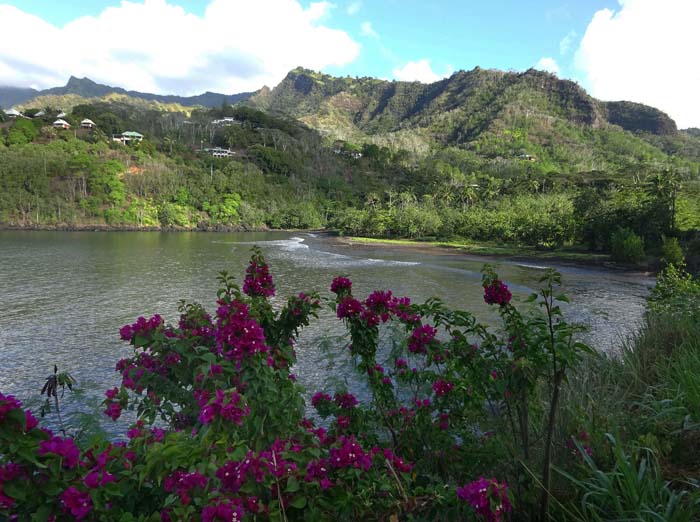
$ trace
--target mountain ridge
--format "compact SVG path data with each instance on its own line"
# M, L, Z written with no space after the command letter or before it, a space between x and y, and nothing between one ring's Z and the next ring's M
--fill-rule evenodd
M223 102L234 104L249 98L253 93L224 94L207 91L201 94L193 96L164 95L128 90L122 88L97 83L87 78L79 78L71 76L65 86L39 90L29 88L9 87L0 87L0 107L9 108L18 105L26 105L36 98L47 96L60 96L70 94L76 95L86 98L95 98L102 97L112 94L119 94L151 101L169 104L178 104L189 107L197 106L212 107L220 106Z
M647 105L625 101L602 101L594 98L575 82L561 79L552 74L534 69L515 73L477 67L469 71L457 71L449 77L430 84L411 82L379 80L374 78L338 78L299 67L294 69L272 90L254 94L244 102L259 109L293 116L322 130L333 126L328 122L335 117L343 125L346 134L360 133L371 135L410 129L426 129L439 142L465 142L489 128L498 127L504 120L525 117L563 118L571 122L597 128L607 125L616 125L625 130L662 135L674 135L678 133L677 125L665 112Z

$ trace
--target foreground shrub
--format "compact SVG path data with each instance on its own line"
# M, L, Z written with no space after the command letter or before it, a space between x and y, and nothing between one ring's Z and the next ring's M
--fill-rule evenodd
M255 250L241 291L226 273L221 274L215 314L196 303L181 303L179 323L170 326L158 315L123 326L119 335L134 347L134 355L117 363L121 384L105 392L104 414L118 420L126 409L135 413L138 421L118 441L94 440L85 445L38 427L37 421L12 397L0 396L0 517L22 520L208 521L227 520L375 520L401 516L421 520L488 520L547 518L550 500L550 471L560 390L581 352L590 350L575 339L578 329L564 322L559 304L568 299L557 292L559 274L549 270L541 280L544 288L527 299L543 310L522 315L514 305L512 293L491 268L483 270L484 299L499 313L503 326L495 332L479 323L469 312L448 310L438 299L420 305L381 289L360 300L353 296L351 280L338 276L331 285L337 317L347 325L351 343L347 352L368 390L368 398L361 401L345 389L318 391L311 400L323 423L304 417L304 394L293 373L296 338L322 306L316 292L302 292L289 298L280 310L273 310L269 300L277 290L262 253ZM403 333L397 343L382 344L380 332L390 328Z
M685 263L685 258L681 247L677 238L662 236L661 258L665 265L683 266Z
M626 263L639 263L645 259L644 243L642 238L629 229L623 228L615 232L611 238L611 256L614 261Z

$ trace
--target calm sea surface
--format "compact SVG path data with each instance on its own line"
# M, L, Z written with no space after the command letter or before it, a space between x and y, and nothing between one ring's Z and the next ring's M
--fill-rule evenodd
M10 393L31 404L54 365L73 374L86 394L80 400L87 404L100 400L104 390L119 384L114 362L130 353L129 347L119 340L118 328L140 315L162 314L168 321L176 322L178 299L197 301L215 312L216 275L224 269L242 279L252 245L259 244L268 260L278 289L273 303L281 306L289 294L315 288L330 297L329 283L338 273L352 277L355 296L364 297L373 289L391 289L395 295L409 295L415 302L439 295L449 306L470 310L486 322L494 321L495 313L483 303L480 271L484 259L471 259L460 255L380 246L346 246L322 235L298 233L0 232L0 392ZM568 318L590 326L585 339L599 350L611 351L639 325L643 311L645 298L654 280L637 275L596 269L559 267L573 304L566 308ZM310 393L323 387L329 377L348 381L352 389L352 375L343 366L329 365L318 341L342 333L341 324L329 310L303 334L298 350L299 361L294 371ZM501 262L497 270L516 296L523 297L535 289L543 267Z

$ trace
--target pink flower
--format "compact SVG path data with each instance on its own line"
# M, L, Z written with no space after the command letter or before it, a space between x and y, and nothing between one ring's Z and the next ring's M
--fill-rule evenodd
M104 411L105 415L116 421L121 416L122 410L122 406L117 402L111 402L107 404L107 408Z
M414 330L408 342L408 348L411 353L426 353L426 350L429 344L433 342L437 333L437 329L427 324L420 326Z
M252 297L270 297L275 295L275 287L268 267L261 255L256 255L251 260L246 270L246 275L243 287L243 292Z
M453 388L453 384L446 380L442 379L438 379L438 380L434 382L432 387L437 397L442 397L448 394Z
M242 520L245 512L242 506L238 503L224 500L216 504L205 507L202 512L202 522L238 522Z
M75 467L78 463L80 452L73 439L67 438L64 439L54 435L49 441L43 441L39 444L38 455L54 454L60 456L63 460L63 467L71 469Z
M216 390L216 395L213 401L212 401L203 408L198 419L204 424L209 424L218 416L225 420L231 421L238 425L242 424L244 419L250 412L250 408L243 400L242 396L235 390L227 392L220 390Z
M338 276L333 280L330 288L331 292L337 294L346 293L350 293L352 285L352 283L350 279L340 276Z
M105 471L94 470L87 474L84 480L84 483L88 488L93 489L103 486L108 483L116 481L116 478L111 474Z
M484 287L484 299L486 303L491 305L496 304L502 306L506 305L511 302L512 295L507 286L498 279L494 279L490 285Z
M356 398L353 394L349 393L335 393L335 401L338 406L343 409L350 409L356 406L358 402Z
M356 299L350 296L343 299L338 305L337 310L337 317L341 319L346 318L351 318L356 316L363 312L363 308L361 303Z
M65 510L70 512L74 516L76 520L83 520L90 512L92 508L92 502L88 493L79 491L76 487L71 486L61 494L61 500Z
M38 425L38 420L35 418L30 410L26 410L25 413L25 431L29 431L37 427Z
M512 509L509 501L507 484L500 483L495 479L487 479L481 476L479 479L462 487L457 487L457 494L458 498L467 502L475 509L476 513L489 522L500 522L507 513Z
M317 392L312 396L311 403L313 407L317 407L322 403L326 403L331 401L332 399L329 395L322 392Z

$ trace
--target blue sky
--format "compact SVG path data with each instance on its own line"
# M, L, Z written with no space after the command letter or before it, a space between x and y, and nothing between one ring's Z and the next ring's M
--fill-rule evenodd
M323 21L327 26L344 30L363 46L357 61L341 66L328 66L325 71L334 74L392 78L392 71L411 61L427 59L438 73L476 67L523 70L536 65L542 57L551 57L559 63L561 73L576 78L576 71L572 65L575 43L584 33L595 12L601 9L618 7L617 0L509 0L487 1L461 0L336 0ZM52 0L8 0L4 1L60 27L80 16L97 16L107 7L119 5L119 0L72 0L67 2ZM177 5L198 16L203 16L209 0L171 0L170 4ZM565 57L560 54L560 41L573 32L572 45ZM362 23L369 23L378 36L363 33ZM306 7L312 2L303 0L302 5Z
M43 88L64 84L70 75L86 76L101 82L149 92L192 94L208 90L232 93L276 85L293 66L300 65L332 74L430 82L476 66L521 71L534 66L578 82L594 95L604 99L627 99L661 107L684 125L700 125L700 105L694 101L700 82L696 56L700 50L694 25L700 18L700 0L331 0L327 1L283 0L0 0L0 85L19 85Z

